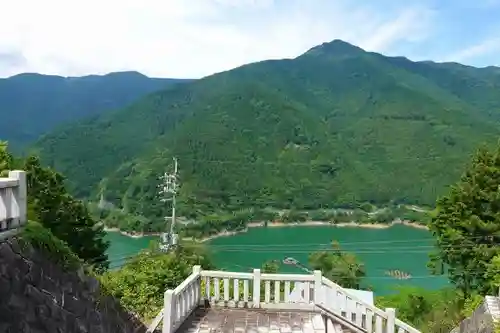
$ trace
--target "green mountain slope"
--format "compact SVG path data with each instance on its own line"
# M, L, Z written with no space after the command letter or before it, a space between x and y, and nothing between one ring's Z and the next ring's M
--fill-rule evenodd
M37 145L45 161L68 176L74 190L79 196L96 198L101 194L108 200L128 211L159 218L163 212L156 196L158 177L169 165L173 155L179 159L181 186L181 212L186 215L221 210L234 210L246 207L270 207L308 209L354 204L360 202L386 203L392 201L431 205L445 187L456 180L470 154L482 143L495 143L500 132L495 116L500 97L495 95L498 74L454 64L415 63L403 58L390 58L367 52L340 40L315 47L296 59L268 61L247 65L151 95L124 109L64 128L42 138ZM460 82L464 80L485 82L484 90L466 90L467 84L458 87L453 80ZM489 96L490 100L482 100L480 96Z
M15 148L34 141L42 134L53 129L59 124L80 119L85 117L97 115L104 111L124 107L138 98L182 80L150 78L136 72L119 72L101 76L95 75L80 77L62 77L27 73L0 80L0 111L3 120L0 124L0 140L8 140Z

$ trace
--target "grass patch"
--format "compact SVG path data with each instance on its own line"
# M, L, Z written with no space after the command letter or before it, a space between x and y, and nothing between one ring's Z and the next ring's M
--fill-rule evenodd
M30 245L37 250L41 251L58 264L62 266L66 270L75 270L82 266L83 262L79 259L77 255L72 252L67 243L54 236L51 231L42 226L40 223L32 221L28 221L27 225L20 234L21 245L28 246Z

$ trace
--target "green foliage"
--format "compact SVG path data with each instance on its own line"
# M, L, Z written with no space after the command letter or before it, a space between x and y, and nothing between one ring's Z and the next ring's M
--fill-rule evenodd
M155 223L145 217L127 213L119 209L113 207L102 209L96 204L91 202L92 203L87 203L87 207L91 216L98 220L103 222L108 228L117 228L123 231L132 233L136 231L147 232L159 232L164 230L165 226L164 221L160 221L156 220Z
M70 247L79 257L99 270L108 268L108 259L105 253L109 245L104 239L105 234L104 227L92 219L85 205L80 201L76 200L66 192L63 176L51 169L42 167L38 158L34 156L30 156L26 159L23 169L27 172L28 192L29 203L32 207L37 219L57 237L67 242Z
M397 318L408 323L421 331L425 333L442 333L449 332L458 325L463 318L462 310L463 300L462 295L458 293L453 289L445 289L432 291L414 287L397 288L397 293L387 296L377 297L376 301L376 305L381 308L385 308L389 307L397 309Z
M263 273L270 274L275 274L279 272L280 264L280 262L275 260L271 261L268 261L263 264L261 268L261 272Z
M457 178L469 154L482 142L493 143L499 134L498 116L490 112L492 105L500 105L500 100L494 88L499 77L483 74L486 70L467 69L459 65L421 63L369 53L340 41L320 46L293 60L266 61L244 66L150 95L125 109L65 127L41 139L37 144L45 161L66 175L72 183L72 190L79 196L97 200L101 197L126 213L147 218L146 229L162 219L166 212L163 204L157 200L158 175L162 174L174 155L179 159L181 185L179 201L179 214L189 219L214 214L220 215L249 208L306 211L340 207L353 209L366 201L381 207L390 203L425 204L432 205L437 195L444 194L446 187ZM463 84L464 77L482 87ZM479 96L488 97L485 103Z
M0 148L0 173L5 172L9 169L18 168L26 171L27 175L28 195L28 218L35 221L39 222L55 236L69 246L72 252L99 271L108 268L108 259L106 253L109 244L103 240L105 235L102 225L96 223L91 217L85 205L68 194L65 188L63 176L49 168L41 167L39 159L35 156L30 156L23 160L16 161L8 151L4 143Z
M498 272L491 264L494 257L500 254L498 245L500 240L500 146L496 150L490 151L481 148L474 157L472 163L456 185L452 187L449 194L438 200L436 214L429 225L431 231L436 236L439 252L433 261L440 261L448 266L448 275L457 288L463 292L466 298L474 292L485 294L495 289L495 285L498 281Z
M463 317L470 317L477 308L482 304L484 300L484 296L476 294L473 294L471 297L465 300L462 312Z
M182 235L186 237L202 238L220 233L226 231L240 231L245 230L249 222L258 221L272 221L277 219L278 215L277 213L271 211L250 209L246 209L230 213L211 214L202 217L194 223L190 223L180 227Z
M8 146L7 142L0 141L0 177L5 177L8 175L8 171L12 169L13 163L13 159L12 155L8 152Z
M3 111L0 126L0 140L8 140L14 150L34 141L41 135L63 123L97 115L105 111L124 107L135 100L152 92L166 87L171 84L182 80L162 79L153 79L136 72L122 72L120 73L112 73L102 76L93 75L82 77L67 78L50 75L31 74L23 74L0 80L0 107ZM63 139L65 134L59 138Z
M385 308L389 307L397 309L397 318L410 324L425 333L440 333L449 332L456 327L462 318L462 298L454 289L446 289L435 291L431 291L413 287L406 287L402 288L398 288L395 294L376 298L376 305L380 308Z
M324 276L329 279L346 288L350 288L359 289L362 279L366 274L363 264L360 263L355 255L350 253L342 252L338 243L334 242L332 244L333 250L313 252L309 257L309 264L312 269L317 270L321 270Z
M21 233L20 238L23 243L43 252L49 258L59 264L64 268L70 270L74 270L82 266L83 263L77 255L72 252L68 244L54 236L50 231L37 222L29 221Z
M491 277L491 281L492 291L495 293L500 290L500 255L495 255L492 259L487 266L486 276Z
M118 299L123 306L128 310L140 315L144 320L148 320L156 316L163 305L163 300L164 292L168 289L174 289L192 273L192 267L195 265L201 265L203 269L209 269L213 268L210 260L206 255L206 250L198 245L194 246L190 245L180 246L177 252L163 253L155 249L144 251L135 257L129 260L120 270L107 272L102 276L101 281L104 287L108 293Z

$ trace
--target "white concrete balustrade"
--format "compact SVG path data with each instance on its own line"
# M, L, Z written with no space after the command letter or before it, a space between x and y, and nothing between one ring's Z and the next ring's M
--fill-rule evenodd
M14 170L16 171L10 171L7 178L0 178L0 239L4 239L13 235L27 222L27 192L26 175L24 171Z
M174 332L200 304L202 300L201 285L201 270L200 266L194 266L192 274L174 290L167 290L164 295L163 324L163 328L162 332Z
M310 275L298 274L262 274L259 268L250 273L201 270L200 266L195 266L191 275L175 289L165 291L164 308L155 320L152 326L157 327L163 320L162 333L173 333L196 308L208 301L213 307L266 309L281 311L308 311L317 312L325 321L329 332L335 332L329 328L342 322L353 331L373 333L420 333L418 330L395 318L395 309L388 309L382 310L356 297L343 288L331 281L323 277L319 270ZM300 283L303 287L300 299L290 297L292 289Z

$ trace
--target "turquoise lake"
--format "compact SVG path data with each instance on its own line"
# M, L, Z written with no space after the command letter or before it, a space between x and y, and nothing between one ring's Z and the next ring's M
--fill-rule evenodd
M342 250L355 253L365 265L367 272L367 276L364 280L364 285L373 289L379 295L395 292L395 287L409 285L421 287L428 289L437 289L447 285L447 279L443 276L434 276L430 274L426 266L433 243L432 235L428 231L400 225L384 229L359 228L351 227L309 226L250 228L248 232L230 236L216 238L207 243L217 266L224 270L243 271L248 271L255 267L260 267L262 263L268 260L281 260L286 257L292 257L307 265L307 258L311 252L328 248L333 240L339 242ZM128 257L147 247L157 237L130 238L117 233L110 233L106 236L111 242L111 246L108 252L112 268L122 265ZM387 275L387 270L398 270L411 274L412 278L407 280L399 280ZM300 272L299 268L284 265L280 266L283 272Z

